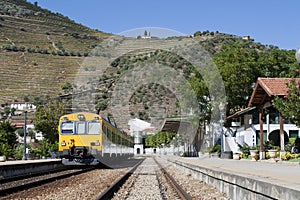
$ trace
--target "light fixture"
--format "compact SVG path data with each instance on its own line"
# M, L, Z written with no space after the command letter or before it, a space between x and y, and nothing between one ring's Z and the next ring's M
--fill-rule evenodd
M85 116L82 114L78 114L77 117L79 120L85 120Z

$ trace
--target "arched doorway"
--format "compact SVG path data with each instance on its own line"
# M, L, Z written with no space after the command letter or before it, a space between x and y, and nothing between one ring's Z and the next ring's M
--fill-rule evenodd
M140 154L140 148L137 148L137 154Z
M276 146L280 146L280 130L278 129L276 130L275 130L270 133L269 132L268 139L269 141L273 143L272 144ZM284 130L284 142L285 146L289 141L289 138L286 132Z

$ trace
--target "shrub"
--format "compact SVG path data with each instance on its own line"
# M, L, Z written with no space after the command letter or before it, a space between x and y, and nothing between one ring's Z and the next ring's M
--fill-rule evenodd
M250 146L246 143L245 143L242 145L238 144L239 147L242 153L242 157L244 158L248 158L248 157L250 154Z
M10 147L7 143L4 143L0 144L0 155L3 156L8 156L12 154L12 150L11 145Z
M290 152L287 152L283 155L282 155L281 159L283 160L287 160L294 159L298 157L298 155L300 155L300 154L291 154Z
M213 146L208 149L208 152L211 153L218 153L219 156L221 152L221 145L217 144Z
M14 150L14 154L13 157L18 160L22 159L23 156L24 146L23 144L19 144L19 146L18 144Z
M290 144L294 144L296 139L297 138L289 138L289 142Z
M266 141L264 144L264 149L265 151L274 149L279 150L280 150L280 147L279 146L275 146L273 141Z

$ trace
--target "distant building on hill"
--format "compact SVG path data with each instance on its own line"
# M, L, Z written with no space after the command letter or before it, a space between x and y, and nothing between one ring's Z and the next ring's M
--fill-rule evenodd
M138 35L137 38L138 39L146 39L157 38L159 37L151 36L150 32L147 32L145 29L144 35L140 36L142 35Z
M250 36L242 36L242 39L245 40L250 40L251 39Z

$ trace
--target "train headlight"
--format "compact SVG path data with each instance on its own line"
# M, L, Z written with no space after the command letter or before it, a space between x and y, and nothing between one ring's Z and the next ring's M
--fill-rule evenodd
M81 121L85 120L85 116L83 114L79 114L78 113L77 118Z
M61 142L61 146L66 146L66 144L63 140L63 142Z
M64 121L68 121L69 120L68 117L64 116L63 119Z

